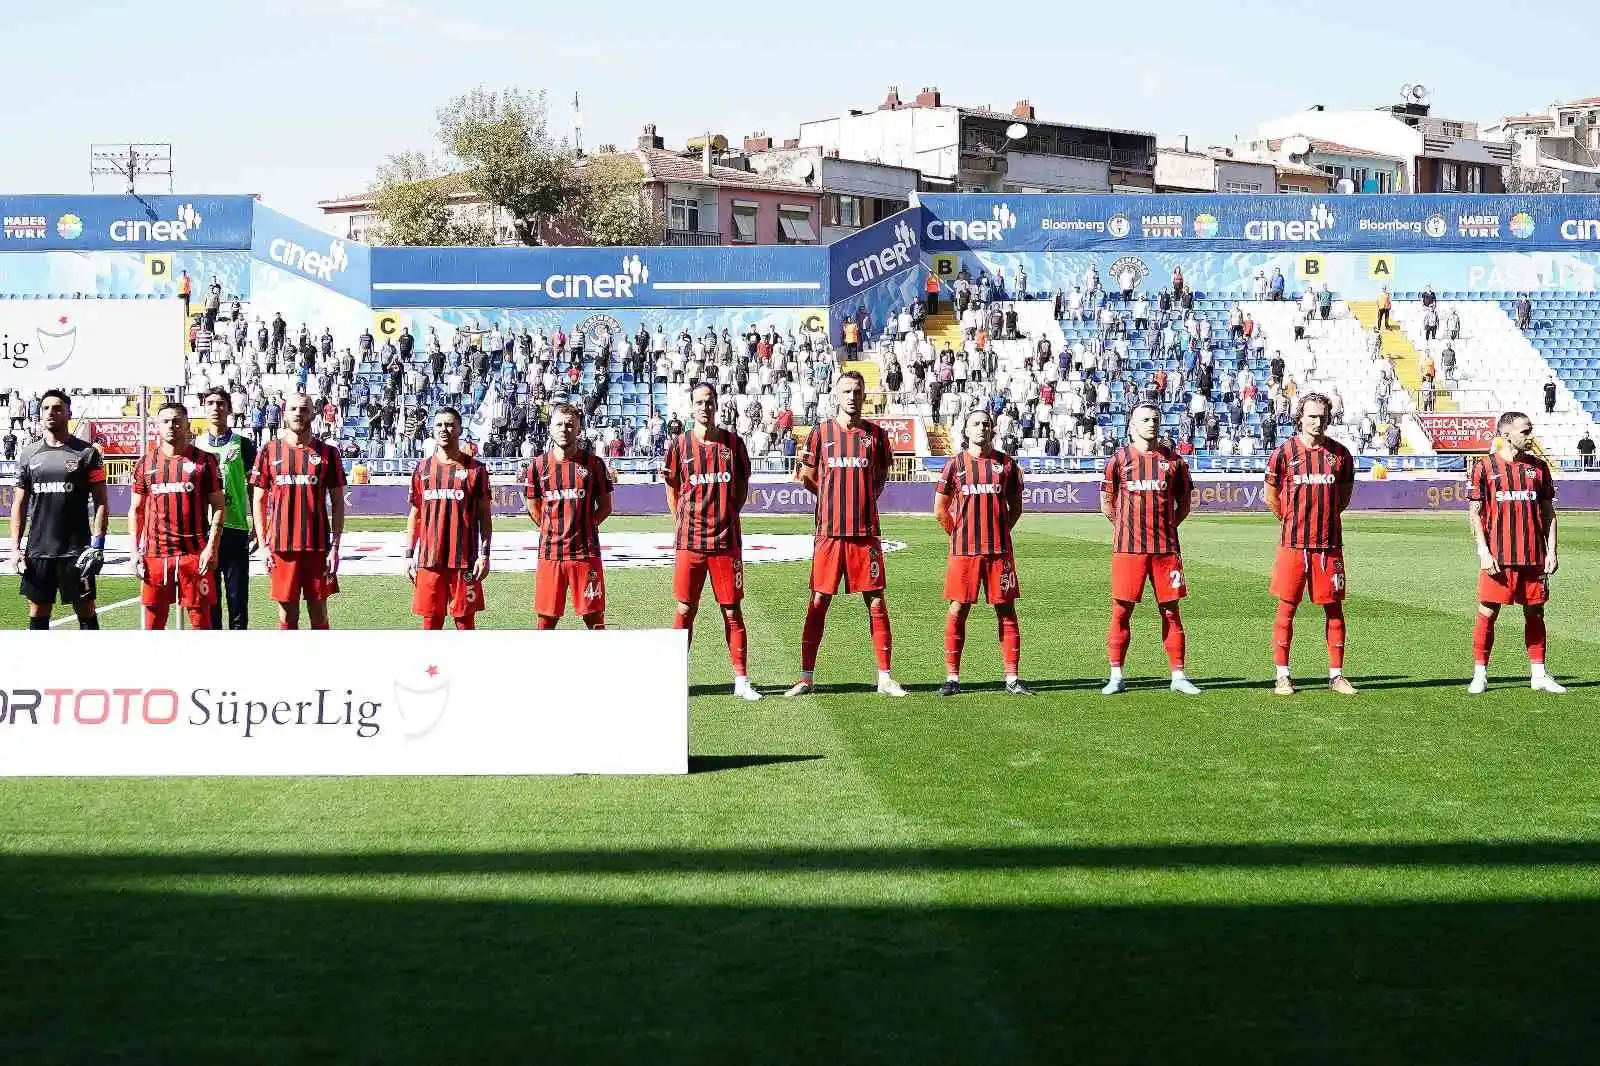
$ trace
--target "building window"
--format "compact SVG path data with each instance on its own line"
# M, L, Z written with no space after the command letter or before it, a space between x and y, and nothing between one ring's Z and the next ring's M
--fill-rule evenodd
M1482 193L1482 169L1477 166L1465 167L1466 183L1466 192L1471 193Z
M754 202L734 201L732 218L734 230L732 237L733 243L755 243L757 239L757 225L759 206Z
M700 231L700 204L698 200L674 198L669 198L668 226L670 230L696 232Z
M1442 135L1454 139L1461 139L1464 134L1464 128L1461 122L1445 121L1441 121L1441 127Z
M860 228L863 224L863 199L854 196L830 194L827 200L827 225L848 228Z
M1389 172L1381 171L1376 171L1377 192L1381 194L1386 194L1392 191L1392 177Z
M1279 184L1280 192L1285 193L1298 193L1309 194L1311 191L1310 187L1306 185L1286 184Z
M809 208L781 205L779 212L779 237L781 243L815 243L817 237L811 221L811 212Z
M1261 191L1262 187L1261 183L1256 183L1233 181L1226 181L1224 190L1228 193L1256 193Z
M1459 169L1457 164L1453 162L1441 162L1440 169L1439 192L1456 192L1459 188Z
M1352 168L1350 172L1350 178L1353 184L1355 192L1359 193L1365 191L1365 184L1367 180L1369 171L1365 168Z

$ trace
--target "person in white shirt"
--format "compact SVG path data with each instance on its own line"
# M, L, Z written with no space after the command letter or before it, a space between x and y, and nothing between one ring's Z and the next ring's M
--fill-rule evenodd
M658 324L652 336L650 354L654 356L659 356L667 351L667 340L663 326Z
M1075 286L1072 291L1067 297L1066 304L1069 318L1076 321L1082 319L1084 308L1084 297L1082 289Z
M1239 452L1240 456L1253 456L1259 453L1259 442L1252 432L1246 431L1238 441Z
M1106 412L1110 405L1111 395L1107 381L1103 378L1096 384L1095 399L1098 410L1097 414Z
M908 335L912 332L913 326L912 317L908 308L902 308L899 313L898 318L898 327L897 332L900 337L904 337Z
M1130 265L1124 267L1120 273L1118 279L1123 299L1125 303L1131 302L1134 289L1138 279L1137 271Z
M1231 456L1235 454L1236 448L1236 443L1231 433L1225 428L1223 433L1219 437L1218 441L1217 454L1220 456Z
M1267 298L1268 286L1268 282L1264 270L1258 269L1255 274L1253 286L1254 298L1257 301L1263 301Z
M1146 296L1142 292L1134 303L1132 314L1134 321L1135 330L1143 331L1148 328L1149 312L1149 302Z
M953 383L958 390L964 387L970 376L970 366L967 354L964 349L956 355L953 367Z
M1191 394L1189 409L1191 414L1197 422L1201 421L1209 410L1209 401L1203 392L1196 391Z

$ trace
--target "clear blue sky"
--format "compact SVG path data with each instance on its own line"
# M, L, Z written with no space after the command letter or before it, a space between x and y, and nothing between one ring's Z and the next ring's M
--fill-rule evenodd
M479 84L550 90L553 126L564 133L571 94L581 93L586 145L632 145L643 123L653 120L672 147L708 127L736 141L759 128L778 139L796 134L799 122L878 104L892 83L908 98L923 84L938 84L948 102L1009 107L1027 96L1043 118L1154 130L1163 142L1219 143L1265 120L1318 102L1333 107L1377 106L1395 100L1402 82L1428 85L1438 114L1482 121L1600 92L1600 68L1582 58L1600 53L1600 19L1578 17L1574 6L1368 2L1192 4L1165 0L1136 4L864 4L817 0L789 5L714 2L662 5L615 0L557 4L482 0L279 0L175 5L8 0L1 15L0 192L88 191L87 148L91 141L172 141L179 192L254 192L279 209L316 224L316 200L363 189L386 152L433 147L433 111L452 94ZM905 16L892 30L879 29L891 9Z

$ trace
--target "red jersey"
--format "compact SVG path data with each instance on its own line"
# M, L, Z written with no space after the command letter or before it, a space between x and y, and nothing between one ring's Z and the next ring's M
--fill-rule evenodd
M1326 437L1321 445L1306 446L1297 433L1272 453L1264 481L1278 490L1283 512L1280 547L1309 550L1342 549L1342 518L1339 503L1355 481L1355 464L1350 452L1342 443Z
M415 468L411 482L410 503L418 512L415 535L417 565L430 569L467 569L477 561L482 533L480 520L481 505L491 497L488 473L483 464L464 454L459 465L437 454Z
M743 500L747 494L751 468L746 446L736 433L720 428L712 431L704 443L699 441L692 430L679 434L667 453L663 478L677 492L678 500L675 547L702 553L718 553L738 549L741 543L740 514L733 502Z
M598 528L595 518L596 508L612 491L609 472L601 459L589 450L583 448L573 460L567 460L557 451L550 451L536 457L529 467L525 489L529 500L543 500L540 528L539 558L564 561L594 558L600 554Z
M1177 518L1178 503L1191 495L1192 482L1187 465L1181 456L1160 444L1143 453L1130 444L1118 449L1106 463L1101 491L1111 497L1115 519L1113 545L1114 552L1140 554L1175 554L1180 552Z
M947 461L936 491L946 496L954 525L950 552L951 556L1004 556L1012 552L1011 530L1007 520L1010 501L1021 497L1022 481L1019 467L1009 455L996 451L978 459L964 451Z
M173 457L167 458L159 446L150 450L134 468L133 493L144 497L144 553L158 558L197 554L202 551L208 538L207 501L211 495L223 491L219 469L213 456L192 445Z
M880 532L877 499L891 468L893 448L887 432L875 423L864 421L858 426L844 428L834 419L817 426L807 435L799 460L800 467L814 467L817 487L816 533L825 537L876 537Z
M266 537L267 546L273 553L328 552L332 543L327 496L329 492L342 492L346 484L342 462L337 452L325 442L314 438L304 445L296 445L275 437L259 451L250 483L267 494L265 512L269 528Z
M1542 510L1543 502L1555 500L1555 487L1548 464L1536 456L1524 453L1508 461L1495 454L1477 460L1469 476L1469 499L1481 502L1486 541L1493 558L1502 566L1541 567L1545 564L1548 529Z

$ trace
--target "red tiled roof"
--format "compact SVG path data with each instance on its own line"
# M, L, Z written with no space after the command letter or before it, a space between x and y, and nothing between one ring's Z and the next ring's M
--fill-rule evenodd
M1391 161L1400 161L1398 157L1345 145L1335 142L1308 137L1313 153L1320 152L1357 157L1381 159ZM1267 139L1268 150L1273 151L1280 150L1286 138Z
M1600 97L1590 97L1577 100L1560 103L1556 105L1559 108L1563 108L1589 106L1600 106Z
M645 176L653 181L722 186L799 194L820 195L821 190L815 186L713 164L709 177L703 171L700 156L687 157L665 149L639 149L637 153L644 167Z

